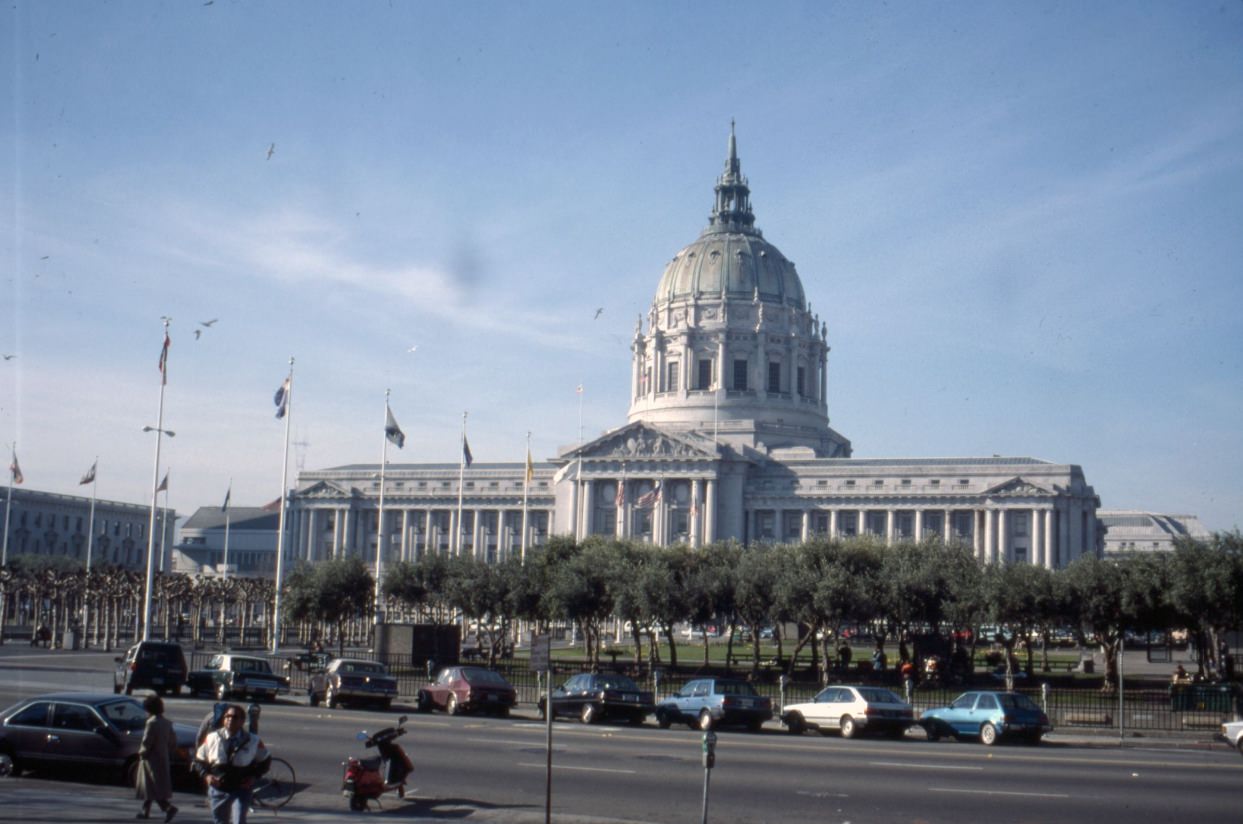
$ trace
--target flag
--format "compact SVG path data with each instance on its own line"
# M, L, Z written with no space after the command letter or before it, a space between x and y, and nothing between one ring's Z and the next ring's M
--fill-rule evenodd
M404 448L405 435L395 420L390 408L386 405L386 415L385 434L388 440L395 444L399 448Z
M159 368L162 378L162 384L166 384L167 380L167 361L169 348L171 344L170 338L166 330L159 360Z
M465 467L470 467L473 461L473 457L465 434L463 434L462 442L463 452L462 459Z
M162 492L167 492L168 488L170 471L166 471L166 473L163 479L158 486L155 491L157 493Z
M637 507L644 508L650 507L660 502L662 491L661 481L657 481L651 490L638 498L635 503Z
M79 485L84 485L92 483L96 480L96 476L97 460L82 477L80 480Z
M274 402L277 408L275 415L276 419L281 419L286 415L288 406L290 385L290 377L286 378L276 392L274 398Z
M10 469L13 483L21 485L24 481L24 476L21 470L15 451L14 450Z
M231 495L231 484L230 487L227 489L223 504L221 508L221 513L227 513L229 508Z
M528 486L532 483L534 476L534 468L529 447L526 454L525 475L525 482Z

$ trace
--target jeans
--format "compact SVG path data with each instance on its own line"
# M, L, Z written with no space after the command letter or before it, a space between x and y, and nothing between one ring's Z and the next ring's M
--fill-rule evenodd
M246 824L248 812L251 804L252 790L248 788L231 791L226 791L213 787L208 787L207 791L209 806L211 810L213 824Z

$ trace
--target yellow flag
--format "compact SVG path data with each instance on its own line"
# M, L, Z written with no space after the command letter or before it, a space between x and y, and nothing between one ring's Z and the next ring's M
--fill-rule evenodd
M531 454L528 447L526 458L525 484L529 485L532 483L534 476L534 469Z

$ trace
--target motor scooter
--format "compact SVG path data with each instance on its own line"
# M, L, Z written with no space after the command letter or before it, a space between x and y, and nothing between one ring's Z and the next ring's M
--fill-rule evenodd
M362 731L356 735L357 740L364 742L367 748L375 747L379 753L377 757L362 759L350 756L344 764L342 791L353 811L364 811L372 800L379 802L381 795L387 792L396 791L398 797L405 797L405 781L414 768L412 762L396 739L406 733L404 725L408 718L402 715L395 726L382 729L372 734Z

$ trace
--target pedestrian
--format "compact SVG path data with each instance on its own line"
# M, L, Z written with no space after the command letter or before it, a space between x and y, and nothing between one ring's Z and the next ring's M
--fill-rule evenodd
M848 670L852 659L852 649L847 641L842 641L838 650L840 665L843 670Z
M246 717L245 711L240 705L230 704L223 714L223 726L209 733L196 752L194 769L205 778L209 805L214 824L245 824L251 801L254 778L266 773L270 765L270 755L257 735L252 735L243 728Z
M143 700L143 706L148 715L140 744L136 786L137 797L144 800L137 818L149 819L151 806L154 801L165 814L164 822L171 822L179 809L171 803L172 789L170 762L176 748L176 734L172 723L164 717L164 704L160 696L152 695Z

